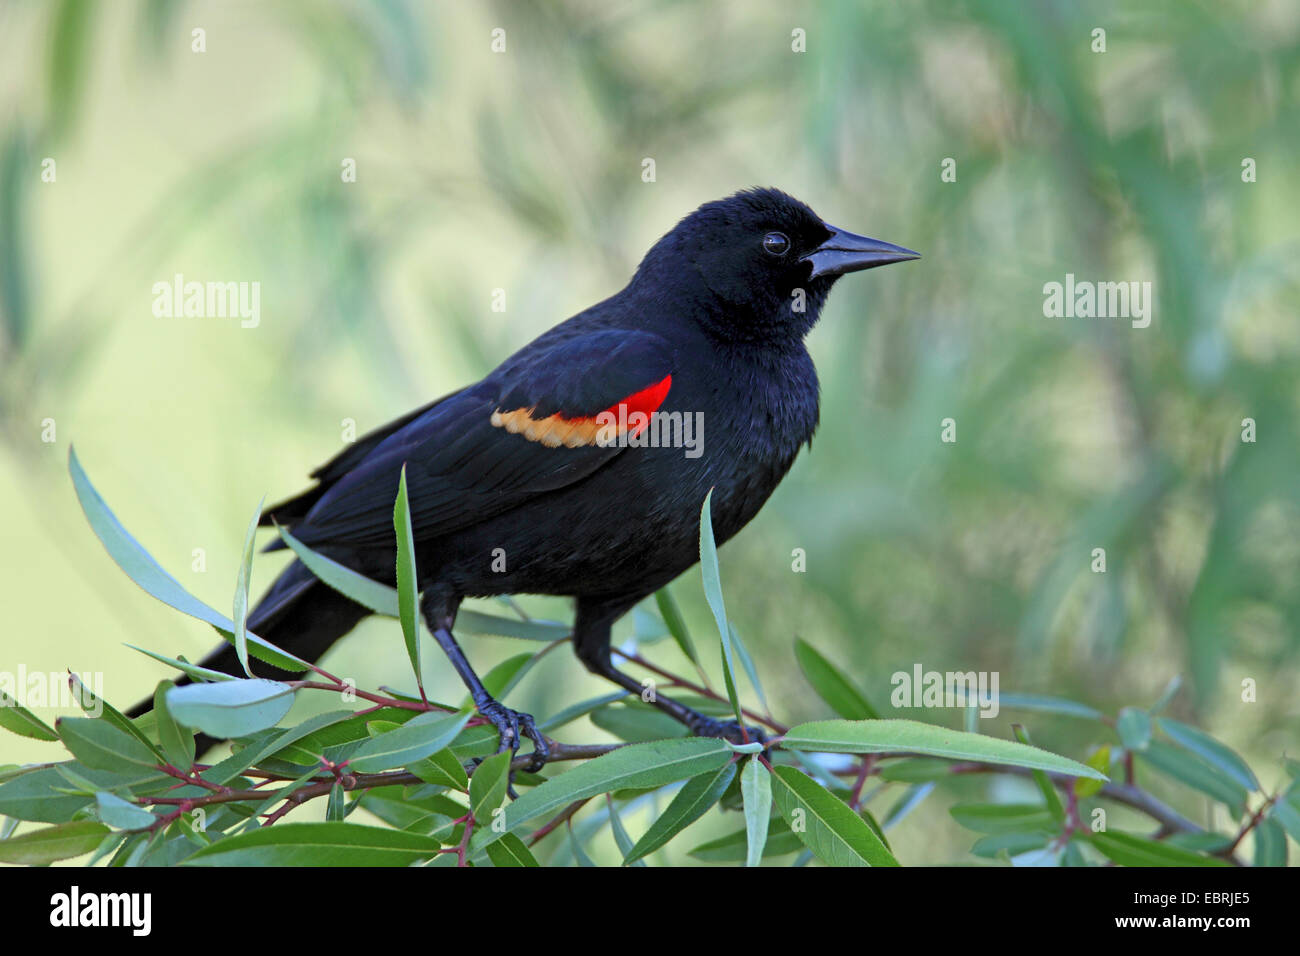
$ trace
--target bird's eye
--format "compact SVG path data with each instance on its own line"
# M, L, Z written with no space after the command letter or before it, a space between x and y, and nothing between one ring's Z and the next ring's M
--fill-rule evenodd
M790 249L790 242L787 236L779 232L770 232L763 237L763 248L766 253L776 256L783 256Z

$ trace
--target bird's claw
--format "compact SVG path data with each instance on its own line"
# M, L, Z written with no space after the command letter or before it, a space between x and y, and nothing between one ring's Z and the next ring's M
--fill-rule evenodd
M695 736L723 738L737 744L754 743L766 744L768 738L762 728L750 725L743 726L734 720L725 721L699 714L687 725Z
M523 737L531 740L535 746L531 760L523 769L532 774L538 771L546 764L550 751L548 739L538 729L532 715L509 708L494 699L478 707L480 715L493 724L499 733L500 744L496 753L502 753L508 749L513 754L517 753ZM512 799L515 795L512 782L508 789Z

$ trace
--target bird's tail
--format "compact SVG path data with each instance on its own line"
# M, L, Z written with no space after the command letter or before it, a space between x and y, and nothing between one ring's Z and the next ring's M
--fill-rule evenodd
M299 561L294 561L278 577L250 614L247 623L248 630L303 660L314 663L339 639L351 630L370 611L321 582ZM225 642L199 662L200 666L230 674L243 676L234 646ZM255 676L277 679L290 679L301 676L255 659L250 654L249 663ZM196 736L196 752L200 755L220 741L199 732ZM148 698L127 711L127 716L135 717L152 710L153 700ZM177 685L192 683L191 679L183 675L176 680Z

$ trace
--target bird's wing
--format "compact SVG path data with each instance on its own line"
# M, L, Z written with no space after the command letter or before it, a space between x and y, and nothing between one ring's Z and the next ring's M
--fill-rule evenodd
M412 522L417 539L424 540L450 533L585 478L622 451L622 443L608 441L618 431L618 407L626 408L621 421L636 426L635 412L651 413L661 405L672 385L673 351L663 339L645 332L606 330L571 338L536 352L525 350L483 382L447 397L400 425L364 454L354 457L291 530L306 545L393 546L393 508L401 469L405 464ZM600 415L614 410L615 424Z
M311 477L318 480L318 484L295 496L267 507L259 519L259 526L283 525L287 527L298 523L333 485L368 456L385 440L442 402L460 393L451 393L421 407L362 436L334 457L311 472ZM277 542L266 550L275 550L283 546Z

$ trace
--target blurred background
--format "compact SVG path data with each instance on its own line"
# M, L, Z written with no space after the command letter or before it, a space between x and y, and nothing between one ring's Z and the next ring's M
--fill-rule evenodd
M849 672L880 710L961 727L961 711L889 709L890 674L913 669L998 671L1002 691L1053 693L1105 709L1151 704L1175 676L1186 680L1169 709L1241 750L1269 790L1296 748L1300 652L1299 256L1300 4L1294 0L1119 3L1005 2L486 3L10 0L0 3L0 485L3 510L1 669L102 673L106 698L126 707L170 673L123 642L195 659L215 643L212 631L145 596L113 564L86 525L65 470L69 443L123 524L190 590L228 611L245 527L259 499L289 496L343 444L346 419L361 433L481 376L522 342L624 285L648 245L699 204L753 184L783 187L836 224L922 251L923 261L841 282L808 343L822 378L822 429L760 516L720 554L729 610L755 657L776 717L787 722L829 715L794 666L792 639L800 635ZM1081 279L1153 283L1153 322L1044 317L1044 285ZM260 319L155 317L153 284L188 280L260 283ZM411 685L397 623L369 620L325 660L364 687ZM945 813L948 798L926 804L890 835L908 863L960 860L972 840ZM509 700L540 715L606 688L562 652L547 656ZM1035 743L1080 759L1097 740L1093 725L1028 714ZM695 569L672 586L716 678L716 638ZM466 648L479 669L536 645L471 637ZM6 735L0 762L56 759L58 747ZM1159 794L1201 824L1213 822L1205 798L1172 788ZM460 699L451 670L427 652L430 695ZM671 640L645 650L664 667L689 672ZM567 620L565 602L523 598L532 613ZM253 565L259 591L284 561L274 554ZM586 722L565 729L566 742L609 739ZM978 799L1002 784L970 780L950 792ZM1008 709L980 729L1003 736L1021 715ZM1106 573L1093 572L1093 548L1106 548ZM958 440L939 440L950 417Z

